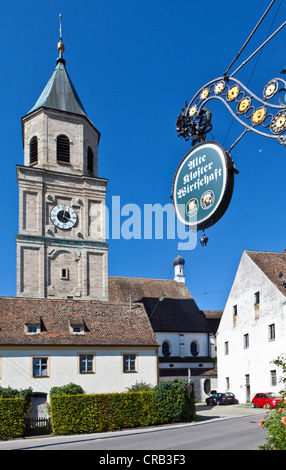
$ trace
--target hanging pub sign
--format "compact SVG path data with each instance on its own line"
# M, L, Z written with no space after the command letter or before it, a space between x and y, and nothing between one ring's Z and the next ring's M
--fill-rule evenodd
M203 230L213 225L222 217L229 205L232 195L234 183L234 172L238 173L229 154L225 151L221 145L213 141L206 141L197 145L185 155L178 167L173 182L172 195L175 211L179 220L184 224L195 230Z

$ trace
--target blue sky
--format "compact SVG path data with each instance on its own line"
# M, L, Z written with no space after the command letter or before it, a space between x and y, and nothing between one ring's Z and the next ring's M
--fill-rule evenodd
M1 61L1 158L2 174L0 190L2 200L0 295L16 296L16 251L15 236L18 232L18 193L15 164L23 164L21 118L32 108L54 70L58 53L56 46L59 38L59 12L63 15L62 32L68 73L91 120L101 134L99 149L99 177L109 178L107 204L110 208L112 196L120 196L121 205L133 203L143 209L145 204L169 204L173 179L177 167L183 157L191 148L191 143L178 138L175 125L177 117L184 106L204 84L222 75L270 3L264 0L232 2L225 0L198 2L191 0L96 0L81 2L73 0L12 1L1 6L0 31ZM240 174L236 176L233 196L227 212L217 224L206 231L209 241L207 247L196 246L193 250L180 252L185 259L186 284L201 309L223 309L237 269L243 250L282 251L286 248L284 196L285 188L286 149L275 141L252 133L246 134L230 153ZM173 279L173 260L177 253L178 239L126 239L109 240L109 275ZM286 26L264 49L256 65L256 57L238 73L237 78L259 96L270 79L278 77L286 62ZM213 102L211 106L213 129L210 137L228 149L243 130L221 103ZM285 21L286 4L278 0L238 61L236 67L264 41L271 28L271 33Z

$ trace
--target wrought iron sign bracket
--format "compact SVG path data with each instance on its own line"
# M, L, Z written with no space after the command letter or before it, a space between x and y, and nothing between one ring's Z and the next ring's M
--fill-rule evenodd
M236 61L273 5L276 0L272 0L267 9L235 58L222 76L208 82L197 92L189 103L185 102L185 106L176 121L176 129L179 137L187 141L192 140L193 149L186 154L178 167L173 181L172 196L176 213L179 220L193 230L203 230L203 234L200 240L201 246L207 246L208 239L205 234L205 229L213 225L222 217L228 206L232 196L234 181L234 174L238 174L229 153L247 132L254 132L262 136L275 140L281 145L286 146L286 81L280 77L271 79L264 86L262 96L258 96L249 90L240 80L233 76L286 25L286 21L253 52L232 74L228 75L230 69ZM224 104L235 120L242 125L244 129L242 133L226 151L217 143L211 140L206 141L206 136L213 129L211 112L207 106L212 100L216 100ZM286 68L280 73L285 74Z
M271 79L265 86L263 92L263 98L258 97L247 88L239 80L229 77L227 81L224 77L219 77L209 82L200 89L178 117L176 125L178 136L183 138L187 141L192 138L192 145L205 140L206 134L212 130L212 114L205 104L212 100L218 100L223 103L231 114L245 129L244 135L246 131L251 131L266 137L274 139L281 145L286 145L286 136L282 135L286 130L286 104L283 103L279 94L286 91L286 81L280 78ZM276 97L276 103L273 102Z

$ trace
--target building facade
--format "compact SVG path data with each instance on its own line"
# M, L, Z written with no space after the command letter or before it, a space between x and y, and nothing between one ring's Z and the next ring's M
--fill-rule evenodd
M17 249L17 298L0 297L0 386L20 389L32 387L38 411L44 412L43 403L48 399L51 388L73 382L82 386L86 393L122 392L137 382L144 382L153 386L160 380L173 380L188 379L193 381L197 401L204 399L212 388L216 388L215 351L213 345L214 331L206 316L198 307L185 284L184 260L179 254L174 261L175 280L108 277L108 247L105 236L105 203L107 179L98 176L98 147L100 134L87 115L68 74L63 56L63 45L60 41L58 48L60 53L55 70L35 105L22 119L24 154L24 165L16 165L19 191L19 232L16 237Z
M212 389L217 389L216 353L214 342L215 334L217 327L217 322L213 325L209 320L212 312L205 313L200 310L184 282L184 260L181 256L177 256L174 261L174 280L170 280L118 277L109 276L109 299L115 301L123 301L129 298L136 303L143 303L159 345L159 381L167 381L190 380L194 383L196 401L204 400ZM216 312L217 319L220 312Z
M156 386L158 379L158 344L143 305L135 305L126 300L122 302L110 302L108 298L108 245L105 239L105 200L107 179L98 177L97 172L99 133L86 114L68 74L63 57L63 45L60 41L58 48L60 53L54 73L34 106L22 119L24 154L24 165L17 165L17 175L19 190L19 232L16 237L17 249L17 298L0 297L0 386L21 389L31 387L34 393L33 408L37 415L44 414L44 404L52 387L75 383L81 385L86 393L122 392L137 382L145 382Z
M286 291L283 285L283 276L286 271L286 253L244 251L219 325L217 338L218 374L218 387L221 392L228 390L232 391L241 403L250 402L256 393L274 392L278 394L282 387L279 381L281 372L272 362L286 352Z

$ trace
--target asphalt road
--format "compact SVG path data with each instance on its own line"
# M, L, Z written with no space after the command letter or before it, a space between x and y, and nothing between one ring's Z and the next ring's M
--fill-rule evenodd
M256 409L233 413L230 407L216 407L208 410L203 408L198 412L199 422L187 424L178 424L94 434L70 436L54 436L29 438L0 442L0 450L97 450L97 459L104 458L111 458L113 450L119 452L121 456L128 455L133 456L132 451L141 451L138 460L143 459L147 451L156 451L155 455L168 451L184 458L184 451L193 450L257 450L257 446L265 443L266 431L259 426L259 422L265 415L265 411ZM129 467L127 460L125 466Z

